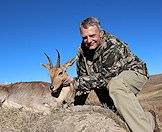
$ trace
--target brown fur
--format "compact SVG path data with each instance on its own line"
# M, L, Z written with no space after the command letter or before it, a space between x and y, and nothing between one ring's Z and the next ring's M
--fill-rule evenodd
M47 113L49 113L51 108L53 108L56 104L56 98L55 98L51 96L51 92L49 89L49 85L48 83L40 82L21 82L17 83L8 85L0 86L0 97L1 107L12 107L22 109L37 111L41 111Z

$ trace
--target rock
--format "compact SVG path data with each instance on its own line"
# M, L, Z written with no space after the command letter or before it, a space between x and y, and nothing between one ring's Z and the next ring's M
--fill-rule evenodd
M129 132L129 131L125 123L114 113L110 110L99 106L88 106L84 105L86 106L75 106L67 108L53 109L50 115L44 115L41 113L37 113L30 111L26 111L18 109L13 109L1 108L0 111L0 131L6 130L11 131L24 131L31 132L36 131L43 132L47 131L52 132L101 132Z

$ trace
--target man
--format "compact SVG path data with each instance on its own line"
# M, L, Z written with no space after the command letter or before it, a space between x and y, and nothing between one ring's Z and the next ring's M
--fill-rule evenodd
M97 90L99 91L105 88L109 91L109 94L112 99L117 110L121 114L131 130L134 132L153 132L154 127L154 123L152 115L149 112L145 113L140 104L136 96L142 88L145 83L149 77L147 71L146 64L144 63L135 55L129 50L128 45L109 33L108 33L101 29L99 21L93 17L89 17L81 22L80 27L80 31L82 39L83 39L80 47L78 51L77 72L78 76L74 84L77 89L76 99L77 101L81 94L83 98L88 93L92 90Z

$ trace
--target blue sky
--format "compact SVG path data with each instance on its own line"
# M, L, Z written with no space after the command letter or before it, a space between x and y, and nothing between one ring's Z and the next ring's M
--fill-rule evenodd
M49 81L49 77L46 70L40 65L47 62L46 58L43 53L45 52L50 56L55 64L57 55L55 49L59 50L61 54L61 62L64 63L75 55L80 44L81 39L79 32L79 22L89 16L96 16L101 22L102 27L127 43L128 43L130 48L133 52L147 63L148 68L150 75L162 73L162 53L161 55L162 47L162 0L67 0L0 0L0 83L7 83L23 81ZM71 76L76 76L75 65L68 70L68 71Z

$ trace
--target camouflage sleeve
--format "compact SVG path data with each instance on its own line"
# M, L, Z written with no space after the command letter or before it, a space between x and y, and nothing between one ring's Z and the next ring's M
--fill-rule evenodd
M75 81L75 86L76 90L84 92L90 91L92 87L91 88L91 84L92 80L91 77L87 75L87 73L86 68L84 64L80 64L84 62L82 61L80 61L76 63L77 65L77 72L78 76Z
M100 86L101 84L103 89L103 84L107 85L106 84L108 83L102 82L101 83L102 79L98 80L99 79L95 77L97 76L90 76L86 75L88 76L81 76L77 78L76 78L74 86L75 86L76 91L83 91L81 92L86 93L90 91L91 90L95 89L99 89L102 87Z

